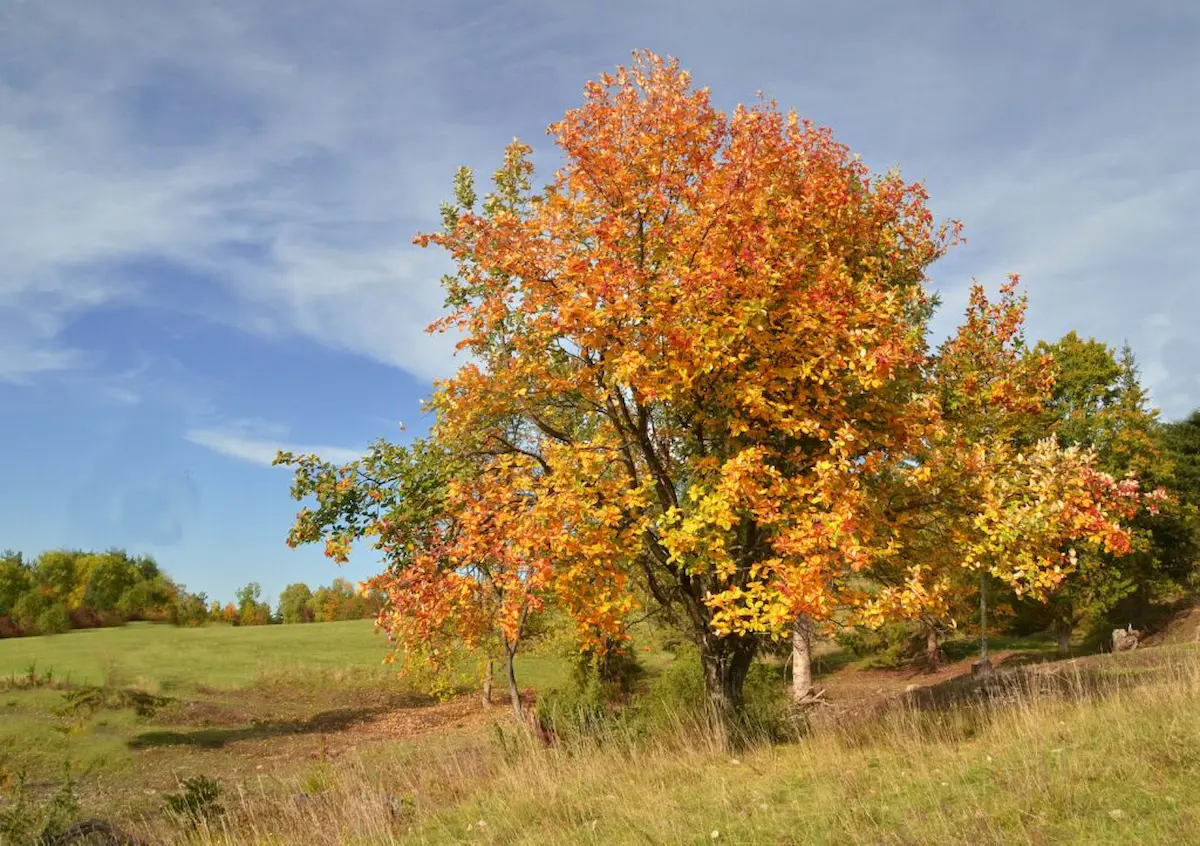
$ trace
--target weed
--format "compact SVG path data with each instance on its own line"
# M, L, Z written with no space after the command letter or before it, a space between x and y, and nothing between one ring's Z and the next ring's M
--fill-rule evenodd
M198 775L183 780L180 784L180 792L164 795L164 807L168 814L190 828L195 828L204 823L209 822L224 814L226 809L218 802L222 793L222 787L218 781L203 775Z
M75 793L75 783L68 766L64 765L64 777L53 794L46 801L38 801L30 789L25 773L20 771L12 779L6 806L0 809L0 842L14 846L31 846L49 842L60 835L78 814L79 806Z

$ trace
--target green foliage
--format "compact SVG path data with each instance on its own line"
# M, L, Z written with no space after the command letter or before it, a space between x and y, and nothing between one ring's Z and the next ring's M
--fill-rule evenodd
M349 620L373 618L377 615L382 605L382 597L376 591L365 595L354 585L345 579L337 578L327 587L323 586L316 589L308 603L312 622L333 622Z
M6 797L8 802L0 806L0 842L14 846L39 846L50 842L63 833L79 813L79 804L75 794L75 783L68 768L64 767L64 776L58 787L48 800L38 801L30 790L25 774L19 772L12 780L12 786Z
M1175 484L1174 489L1180 497L1193 504L1200 503L1200 409L1183 420L1163 425L1162 442L1174 465L1175 471Z
M574 673L568 685L553 689L538 699L537 716L542 725L551 728L557 741L567 746L598 745L613 742L634 744L651 739L680 734L702 736L709 730L711 716L706 709L707 695L698 651L691 643L678 648L674 660L650 680L647 688L637 697L621 696L613 683L603 681L595 669L587 673ZM774 742L794 737L796 730L782 668L755 662L751 667L744 686L744 705L740 728L751 742Z
M225 813L225 809L219 802L222 791L221 783L202 774L182 780L179 793L165 794L164 799L164 809L182 823L192 828L213 820Z
M313 594L310 588L304 583L294 583L287 585L280 595L277 614L283 623L288 624L312 622L315 618L311 605Z
M79 566L88 570L83 599L86 607L96 612L115 611L124 594L139 582L141 574L131 561L123 554L109 554L100 556L86 556L80 560Z
M19 599L31 589L33 582L33 574L31 569L23 560L21 552L5 551L0 557L0 617L14 616L14 607Z
M178 626L198 626L209 620L208 599L204 593L194 594L186 592L181 589L178 600L170 606L168 613L168 621L172 624Z
M36 627L39 632L45 635L64 633L69 630L71 626L70 614L61 602L53 602L44 609L38 616L36 622Z
M905 622L891 622L875 630L859 627L849 628L839 632L836 636L837 643L861 659L865 668L889 669L899 667L915 656L919 648L919 633L913 623Z
M165 575L154 560L147 556L131 556L125 550L113 549L101 553L60 549L44 552L30 563L18 552L6 552L0 556L0 637L57 633L72 628L87 628L143 620L159 621L166 620L182 625L196 625L207 620L206 598L191 595Z
M1034 352L1052 357L1058 374L1050 403L1027 434L1030 441L1052 432L1062 443L1095 449L1100 469L1119 479L1135 473L1145 491L1160 486L1177 495L1176 501L1165 503L1156 515L1144 511L1133 520L1133 553L1122 557L1103 554L1081 558L1077 568L1047 606L1053 626L1066 632L1080 624L1103 625L1111 611L1120 607L1126 615L1133 606L1144 607L1188 582L1196 566L1197 537L1196 505L1184 494L1186 465L1171 447L1187 437L1181 424L1161 425L1141 383L1135 356L1127 346L1119 351L1093 339L1084 340L1072 331L1054 343L1041 342ZM1018 606L1018 615L1040 617L1040 613Z

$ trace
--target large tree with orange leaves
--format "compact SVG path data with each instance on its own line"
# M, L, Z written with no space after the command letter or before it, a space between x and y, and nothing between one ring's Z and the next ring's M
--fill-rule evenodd
M429 620L450 620L460 576L472 561L499 562L505 571L536 576L537 595L568 609L593 645L619 635L635 596L645 596L699 644L710 705L724 726L735 724L747 671L763 638L786 636L795 621L928 612L952 583L947 570L982 567L1037 592L1063 563L1038 554L1009 557L1013 531L1120 534L1099 493L1065 518L1044 507L1035 521L1021 505L1084 483L1087 455L1065 455L1051 442L1025 456L991 433L983 449L942 413L946 398L974 398L997 373L986 360L988 332L1007 331L1002 315L985 312L964 337L980 344L955 384L939 393L926 343L926 270L957 238L957 224L935 224L923 188L891 172L875 176L829 133L765 101L722 114L675 63L642 52L631 65L586 86L584 103L549 128L563 159L548 187L534 191L530 148L514 141L481 203L469 170L460 170L440 231L416 239L449 252L457 271L444 279L449 312L435 328L462 331L470 359L435 391L433 440L471 467L469 488L451 487L472 519L457 520L452 552L437 532L423 541L449 562L430 583ZM910 554L929 527L900 516L963 502L938 488L952 478L958 491L969 478L991 506L952 514L958 558L919 560ZM1035 386L1013 379L984 398L988 409L1020 405ZM396 550L398 575L430 566L430 558ZM388 590L391 599L407 588L401 578Z

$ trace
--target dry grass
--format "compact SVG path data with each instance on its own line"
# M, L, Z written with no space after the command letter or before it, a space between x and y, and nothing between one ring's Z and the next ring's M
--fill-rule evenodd
M597 748L537 750L512 729L490 742L460 738L433 739L384 752L367 748L339 760L314 762L305 774L285 780L264 779L223 798L227 813L190 837L201 844L570 843L933 844L1194 843L1200 819L1200 651L1180 646L1029 668L986 690L961 680L914 696L895 697L879 707L822 714L807 738L730 757L685 722L648 740L614 736ZM141 831L151 842L167 844L188 839L161 819L144 823Z

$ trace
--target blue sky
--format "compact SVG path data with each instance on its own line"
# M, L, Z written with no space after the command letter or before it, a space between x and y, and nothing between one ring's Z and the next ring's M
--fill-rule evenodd
M897 163L907 177L926 181L937 215L963 219L969 241L936 267L932 278L946 300L937 331L954 326L972 276L995 288L1009 271L1021 273L1031 293L1030 336L1053 338L1072 328L1110 343L1132 343L1163 416L1177 418L1200 404L1200 284L1196 224L1200 216L1200 5L1192 0L969 3L810 2L455 2L218 0L171 4L145 0L0 0L0 504L0 548L123 547L152 554L189 587L223 599L252 578L274 597L288 581L327 582L339 573L315 549L289 551L283 541L294 511L287 471L266 466L280 445L346 458L379 436L402 438L425 429L419 406L432 378L452 372L451 339L422 332L440 309L443 258L410 245L415 231L433 228L456 165L491 173L507 140L519 135L552 161L544 127L580 100L583 84L643 47L678 57L723 108L752 99L760 89L834 131L877 170ZM367 554L342 573L361 579L376 563Z

